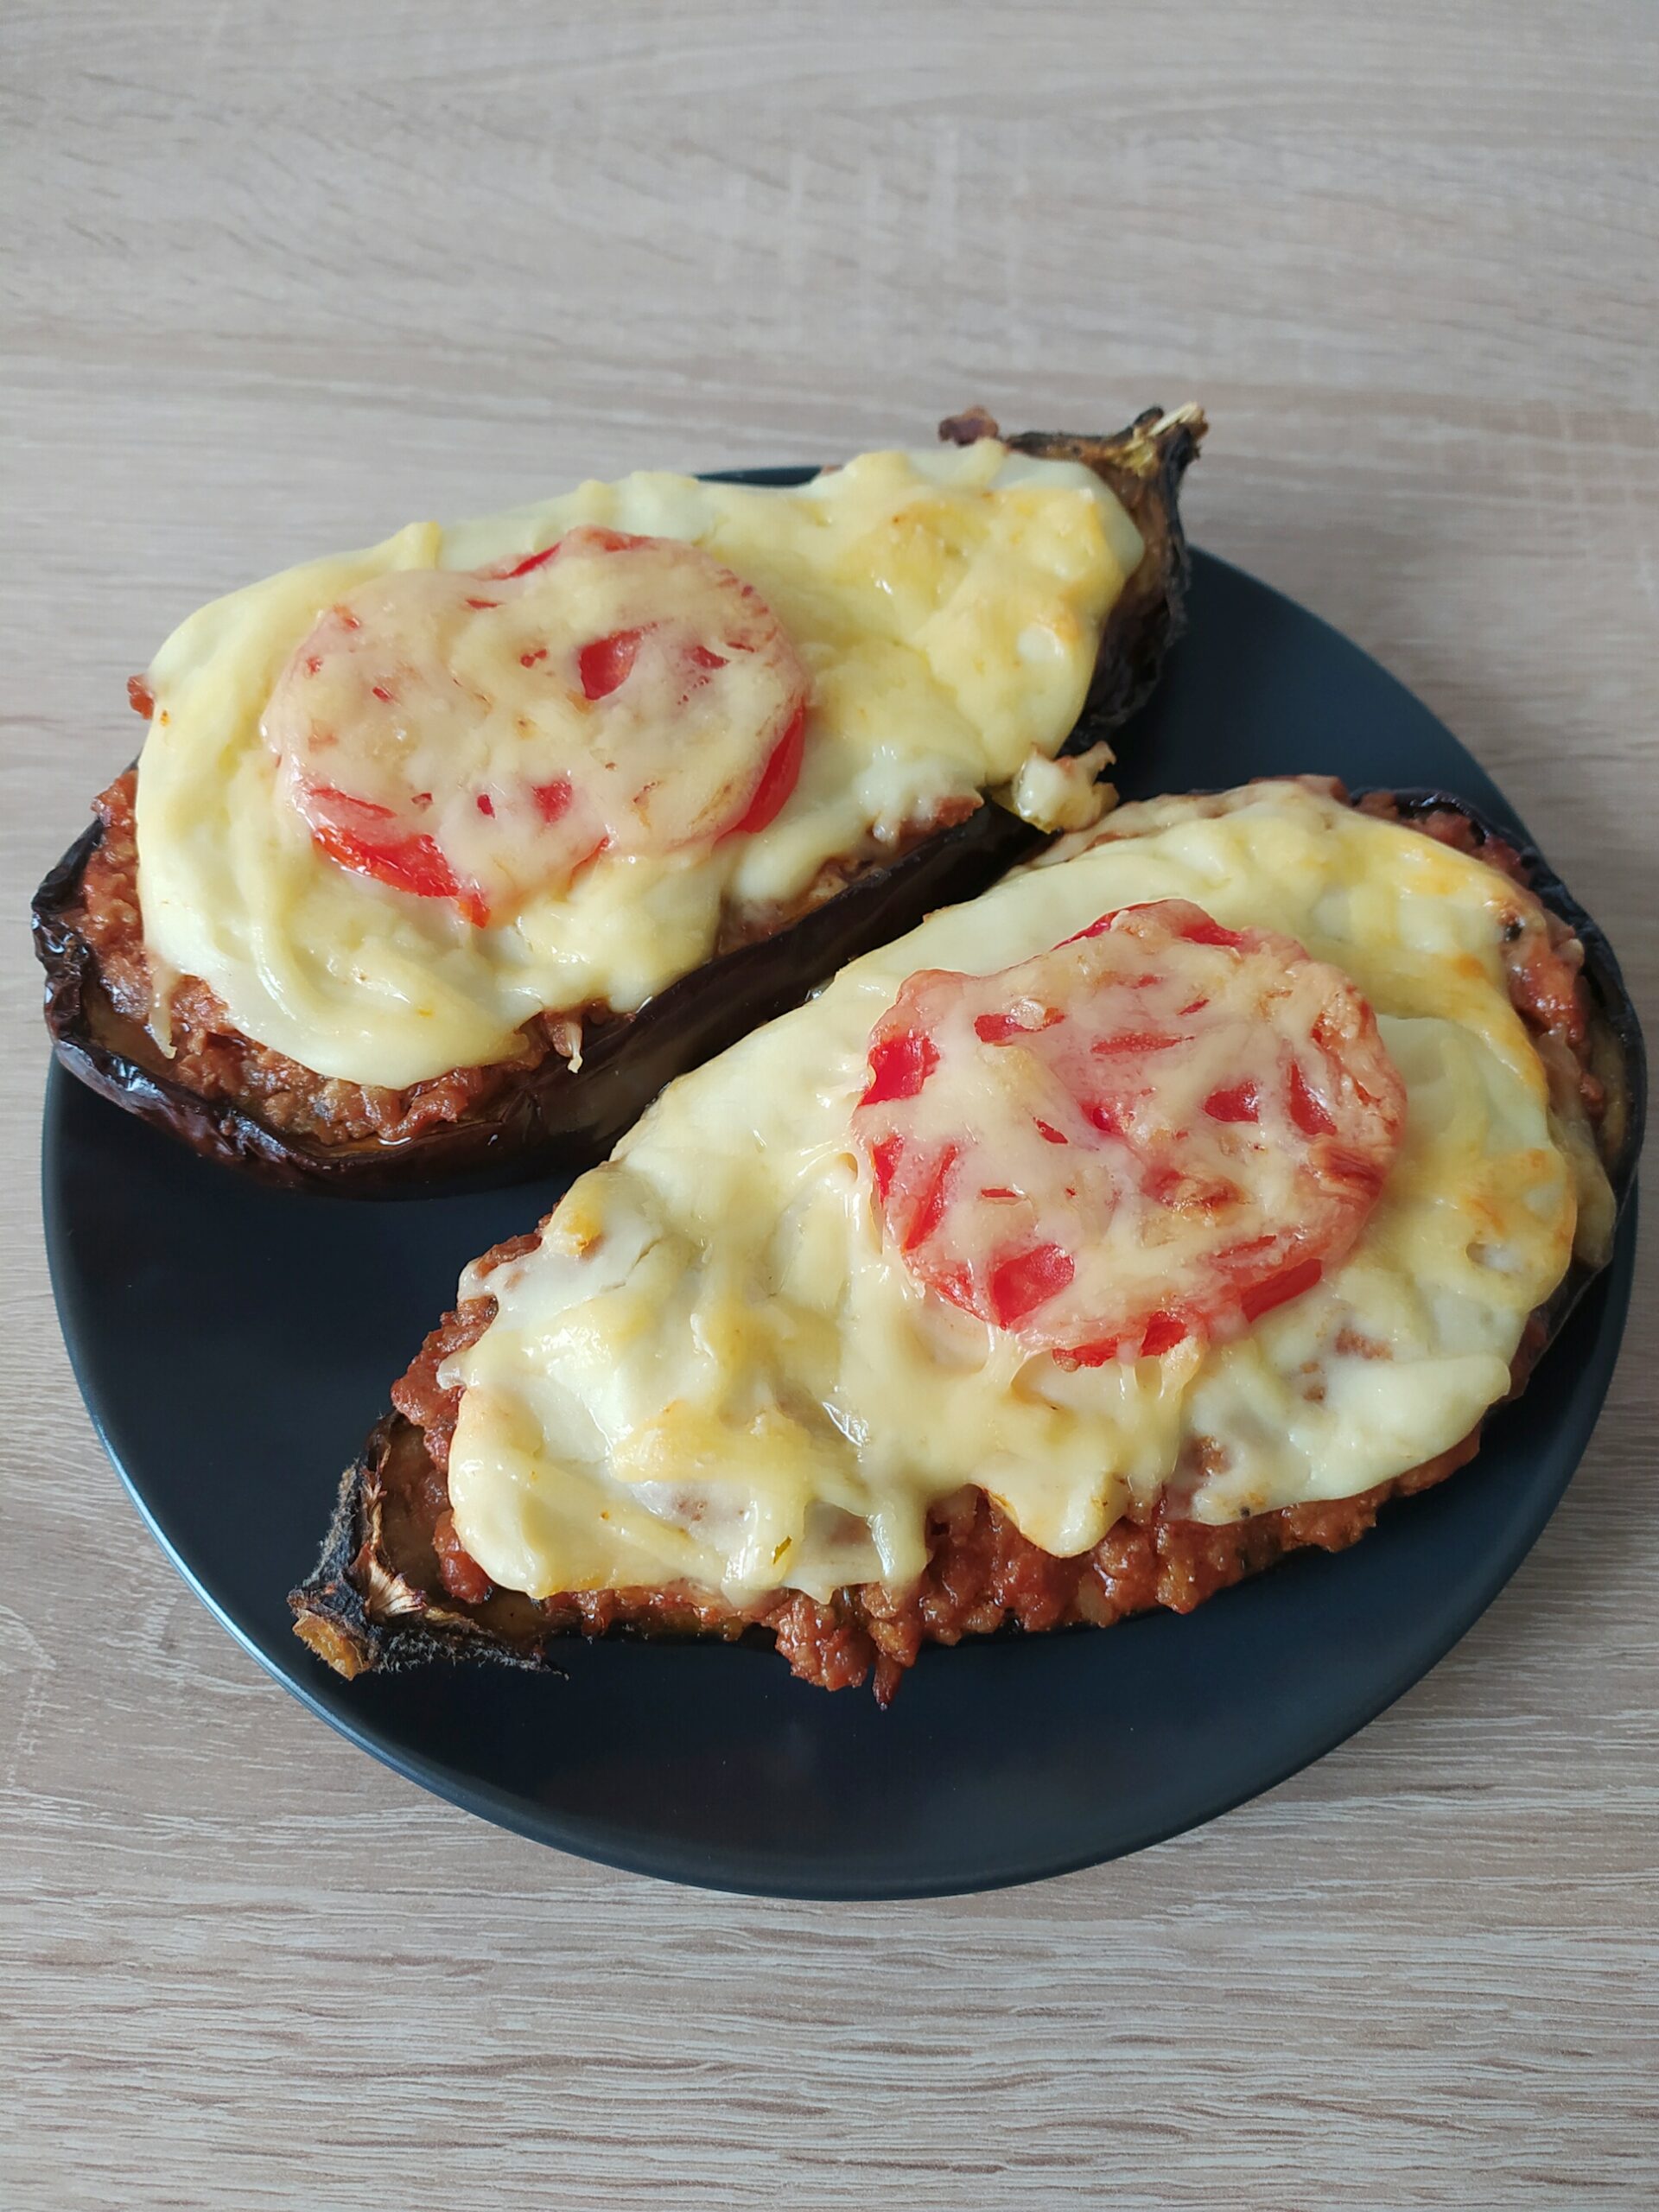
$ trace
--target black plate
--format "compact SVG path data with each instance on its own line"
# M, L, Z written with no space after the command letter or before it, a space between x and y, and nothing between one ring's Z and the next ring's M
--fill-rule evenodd
M1479 1459L1446 1485L1386 1513L1376 1532L1340 1556L1304 1554L1183 1618L1154 1615L1116 1628L926 1651L893 1708L798 1685L770 1652L715 1645L569 1644L564 1680L464 1667L341 1682L293 1638L284 1595L312 1567L339 1478L467 1259L538 1217L559 1192L555 1182L456 1198L355 1202L268 1190L196 1158L54 1071L45 1109L44 1205L54 1287L76 1374L105 1445L156 1537L202 1599L271 1672L341 1732L423 1786L504 1826L596 1860L715 1887L814 1897L939 1894L1027 1880L1118 1856L1205 1821L1272 1785L1348 1737L1423 1675L1479 1615L1531 1547L1579 1463L1611 1378L1629 1300L1635 1220L1627 1211L1613 1266L1586 1296L1516 1410L1496 1415ZM1433 786L1464 796L1499 823L1521 826L1497 789L1426 708L1337 632L1249 577L1197 555L1189 631L1153 704L1120 743L1125 795L1232 785L1262 772L1332 771L1355 785Z

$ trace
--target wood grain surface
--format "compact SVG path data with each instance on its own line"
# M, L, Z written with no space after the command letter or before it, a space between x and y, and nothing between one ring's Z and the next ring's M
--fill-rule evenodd
M1147 401L1203 400L1215 426L1188 507L1197 538L1298 596L1384 659L1474 747L1611 929L1651 1024L1658 1015L1659 659L1659 16L1647 5L982 5L362 4L13 0L0 15L4 956L0 1678L0 2201L10 2208L407 2206L841 2208L1648 2206L1659 2200L1659 1325L1649 1237L1624 1363L1582 1472L1516 1581L1443 1666L1355 1742L1247 1809L1133 1860L1027 1891L920 1906L805 1906L701 1896L565 1859L448 1810L335 1740L217 1628L145 1536L89 1429L59 1340L41 1255L35 1179L44 1050L22 918L28 892L137 738L122 687L177 618L236 582L420 516L480 512L595 472L794 460L925 436L941 411L977 399L1017 421L1109 424Z

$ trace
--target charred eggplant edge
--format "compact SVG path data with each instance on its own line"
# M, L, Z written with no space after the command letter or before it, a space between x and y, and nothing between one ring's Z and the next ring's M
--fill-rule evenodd
M349 1678L368 1670L392 1671L438 1659L485 1661L542 1671L558 1671L547 1647L563 1640L543 1626L535 1602L519 1593L499 1592L480 1607L461 1606L442 1593L433 1557L429 1587L404 1571L387 1540L386 1518L394 1494L385 1478L397 1453L425 1450L423 1433L401 1415L391 1412L376 1423L360 1455L342 1477L332 1520L315 1573L289 1595L297 1635L337 1672ZM1606 936L1531 843L1454 795L1427 788L1388 792L1404 822L1440 810L1460 814L1485 842L1496 839L1517 854L1530 888L1582 944L1609 1100L1602 1128L1618 1123L1602 1154L1620 1224L1633 1192L1645 1120L1647 1083L1645 1046L1637 1012ZM1554 1292L1533 1317L1543 1332L1534 1363L1544 1357L1584 1294L1609 1262L1588 1265L1575 1259ZM626 1626L612 1633L649 1636L651 1630ZM732 1639L745 1632L736 1623L723 1633ZM765 1630L749 1630L760 1642L770 1641Z
M721 955L676 981L632 1015L593 1024L578 1071L554 1052L473 1113L389 1145L370 1140L334 1146L279 1132L244 1105L205 1096L106 1034L124 1024L104 999L95 955L73 923L85 869L104 832L96 820L44 879L33 902L34 941L45 973L45 1016L58 1059L87 1087L208 1157L280 1184L368 1197L503 1182L543 1171L581 1168L603 1156L667 1082L798 1002L840 965L913 926L931 907L970 898L1042 842L1041 834L988 798L968 820L924 837L893 863L871 862L840 893L766 937ZM1189 406L1169 415L1149 409L1115 437L1027 432L1007 442L1020 453L1084 461L1121 499L1142 532L1146 552L1106 619L1089 702L1065 750L1085 750L1128 717L1151 692L1167 649L1183 628L1190 563L1178 508L1179 487L1207 429L1201 410ZM941 436L960 442L996 432L990 417L975 410L941 425Z

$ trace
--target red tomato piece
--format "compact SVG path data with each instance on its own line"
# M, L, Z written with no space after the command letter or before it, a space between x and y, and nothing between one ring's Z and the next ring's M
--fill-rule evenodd
M1293 1064L1290 1073L1288 1102L1290 1115L1297 1128L1307 1137L1335 1134L1336 1123L1329 1110L1310 1088L1300 1064Z
M1183 929L1180 933L1185 941L1221 947L1237 947L1245 942L1244 933L1230 931L1206 917L1203 917L1200 920Z
M1322 1277L1324 1262L1315 1256L1289 1262L1274 1274L1257 1281L1242 1292L1240 1303L1247 1320L1250 1321L1313 1288Z
M1056 1243L1044 1243L1027 1248L998 1262L990 1273L988 1289L992 1319L1000 1328L1014 1329L1026 1317L1068 1287L1075 1275L1075 1264L1071 1255Z
M475 888L461 884L432 837L423 834L397 835L389 810L365 805L326 786L308 793L314 839L323 851L347 868L418 897L453 901L467 920L480 927L488 920L487 910Z
M901 1141L895 1136L875 1140L870 1148L872 1171L878 1194L884 1200L887 1197L902 1152Z
M929 1037L919 1032L900 1031L873 1041L869 1056L871 1078L861 1102L866 1106L916 1096L939 1060L938 1050Z
M1403 1130L1405 1093L1365 1001L1347 978L1281 934L1225 927L1189 901L1166 900L1120 910L1037 957L986 978L929 970L910 976L869 1040L869 1079L852 1116L884 1232L920 1286L1073 1368L1224 1340L1313 1287L1351 1249L1380 1192Z
M1185 1338L1188 1325L1179 1314L1160 1311L1151 1316L1143 1332L1140 1347L1140 1357L1160 1357Z
M903 1230L900 1248L909 1253L926 1243L935 1233L944 1217L951 1177L960 1155L960 1147L946 1144L934 1155Z
M550 823L557 822L568 811L574 796L572 785L567 778L558 777L545 784L532 786L532 795L542 819Z
M982 1041L989 1044L1005 1043L1025 1033L1050 1027L1064 1018L1057 1008L1022 1007L1011 1012L984 1014L976 1017L975 1033Z
M623 533L598 524L582 524L550 546L521 557L517 563L478 572L483 577L510 582L551 564L574 544L580 543L582 549L611 552L622 551L658 543L648 537Z
M600 700L617 690L632 671L645 630L642 627L620 631L580 647L577 657L578 671L585 696L590 701Z
M804 701L775 748L745 814L723 834L727 836L755 833L766 827L777 816L796 787L804 758L806 720L806 708Z

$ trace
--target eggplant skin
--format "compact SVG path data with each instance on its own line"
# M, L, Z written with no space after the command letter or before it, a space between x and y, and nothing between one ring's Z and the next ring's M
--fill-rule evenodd
M82 875L104 833L95 821L42 882L33 903L34 941L45 972L45 1017L59 1060L98 1094L183 1141L194 1152L281 1185L369 1197L508 1182L542 1172L578 1170L602 1158L666 1083L798 1002L842 964L912 927L931 908L973 897L1044 841L1039 832L989 799L965 821L927 835L892 863L872 862L836 895L766 937L721 955L666 988L632 1015L588 1025L578 1071L554 1052L465 1115L391 1144L367 1139L334 1144L276 1129L245 1104L203 1096L179 1079L146 1032L113 1007L100 982L96 957L77 925ZM1152 408L1113 437L1031 432L1007 440L1020 453L1084 461L1109 486L1135 519L1147 550L1108 616L1087 706L1065 750L1084 751L1132 714L1155 684L1165 653L1183 628L1190 561L1177 507L1179 485L1207 430L1202 410L1190 406L1168 415ZM958 443L996 432L989 416L975 410L941 425L941 435Z
M499 1589L480 1605L458 1603L444 1589L433 1543L435 1515L447 1503L447 1485L428 1455L423 1431L394 1412L381 1418L343 1478L316 1571L289 1596L298 1637L335 1671L350 1679L369 1670L393 1671L436 1660L484 1661L556 1673L558 1643L533 1599ZM1606 1099L1598 1141L1620 1221L1633 1193L1644 1127L1647 1084L1644 1043L1635 1007L1608 938L1536 851L1452 794L1425 789L1382 793L1402 821L1452 812L1471 824L1479 845L1491 841L1517 858L1516 874L1581 944L1592 1010L1586 1065L1603 1083ZM1363 1535L1380 1504L1446 1478L1478 1448L1479 1427L1459 1448L1365 1495L1369 1510L1345 1535L1297 1534L1278 1513L1234 1526L1254 1535L1229 1580L1243 1579L1309 1542L1333 1549ZM1542 1357L1604 1267L1575 1259L1555 1292L1534 1314L1517 1360L1517 1381ZM620 1624L622 1633L769 1639L767 1631L741 1620L676 1624L671 1614L661 1623Z
M519 1593L497 1591L481 1605L457 1605L443 1590L432 1541L431 1487L435 1476L422 1431L395 1413L378 1421L359 1459L344 1477L318 1567L306 1583L289 1595L298 1637L336 1672L349 1680L365 1671L393 1672L436 1658L478 1658L539 1670L550 1670L545 1626L535 1601Z
M682 977L628 1018L610 1020L587 1031L579 1072L555 1053L489 1100L483 1110L429 1128L396 1145L362 1141L334 1147L280 1132L235 1102L206 1097L175 1078L149 1035L112 1006L99 980L96 956L75 924L82 874L103 833L95 822L42 882L33 906L35 944L46 974L45 1015L58 1059L88 1087L208 1157L284 1185L367 1198L507 1182L550 1169L575 1170L602 1159L666 1083L792 1006L848 960L909 930L931 908L975 895L1042 841L1037 831L990 802L966 821L925 839L893 865L866 874L777 935L742 945Z

